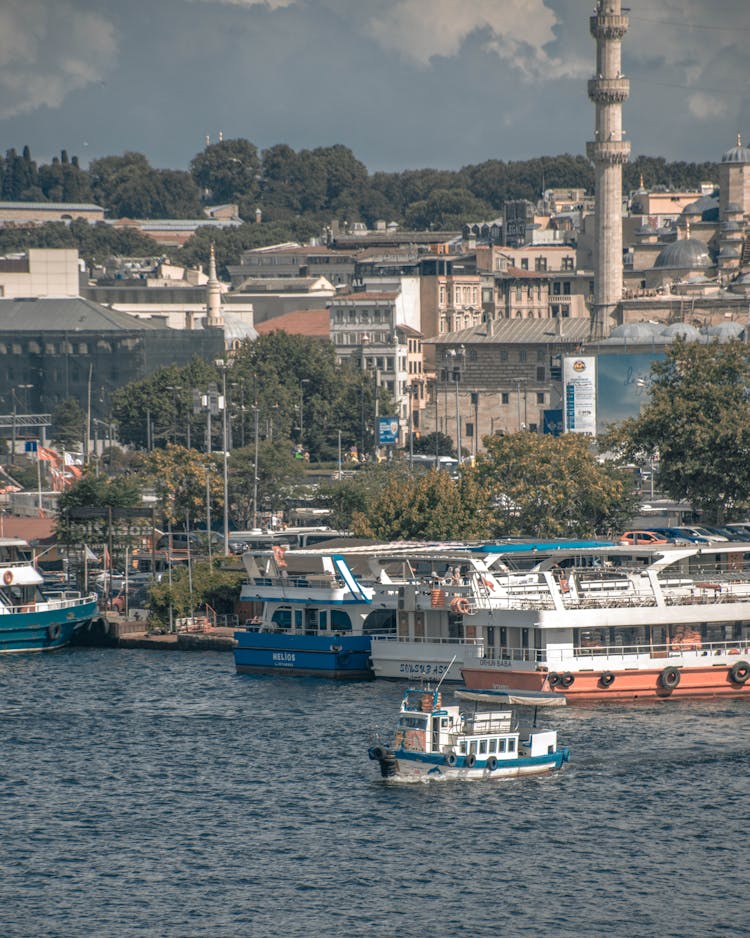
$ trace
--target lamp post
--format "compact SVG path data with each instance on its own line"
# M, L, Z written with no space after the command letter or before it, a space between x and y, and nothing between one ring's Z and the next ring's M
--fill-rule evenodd
M310 379L300 379L299 385L300 393L299 409L300 421L299 428L300 430L299 443L304 453L304 420L303 416L304 400L304 385L310 383ZM256 422L257 420L257 413L256 415Z
M259 448L259 410L257 396L253 404L254 416L254 464L253 487L253 529L258 528L258 488L259 476L258 472Z
M460 365L463 361L464 353L464 345L457 349L450 349L448 353L453 360L453 379L455 391L456 427L456 438L457 456L459 464L462 462L462 453L459 398Z
M229 556L229 509L228 486L228 453L227 449L228 439L227 410L226 404L227 372L230 362L220 359L214 362L222 373L223 411L223 419L222 423L223 435L223 481L224 513L223 536L224 555Z
M212 547L211 514L210 481L211 466L208 464L205 465L206 481L206 523L209 563L211 566L212 560Z

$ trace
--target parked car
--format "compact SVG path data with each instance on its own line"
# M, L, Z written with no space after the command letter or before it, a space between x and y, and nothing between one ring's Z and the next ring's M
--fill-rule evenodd
M724 542L729 541L727 537L716 534L712 534L707 528L700 526L693 525L689 526L681 526L677 529L682 532L687 536L691 536L702 542L710 543L711 542Z
M747 540L747 534L742 534L741 532L733 530L727 527L711 525L701 525L699 529L708 531L715 539L722 537L730 541L743 541Z
M623 545L638 545L645 546L667 544L668 540L649 530L636 530L623 532L618 542Z
M660 537L664 537L668 542L672 543L685 545L694 542L695 539L684 536L678 529L670 527L660 527L658 528L650 528L647 530Z
M725 525L726 528L733 531L741 535L743 540L750 541L750 522L730 522Z

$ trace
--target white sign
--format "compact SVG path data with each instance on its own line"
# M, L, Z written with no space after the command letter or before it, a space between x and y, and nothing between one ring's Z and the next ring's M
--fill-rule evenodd
M595 435L596 429L596 359L592 357L564 357L563 362L564 409L564 427L566 432L582 433Z

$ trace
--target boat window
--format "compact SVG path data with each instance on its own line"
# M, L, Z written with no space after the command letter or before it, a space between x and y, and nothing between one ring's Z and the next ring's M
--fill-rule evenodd
M487 745L488 741L485 739L479 740L479 754L487 754Z
M323 631L327 630L328 624L328 612L323 610L319 611L319 630Z
M459 745L459 753L464 754L466 753L466 743L465 741L461 741Z
M294 619L295 617L295 628L300 629L302 628L302 610L295 610Z
M351 631L352 627L351 619L347 613L341 610L330 610L330 625L332 631Z
M469 752L472 753L476 754L477 752L477 740L470 740L469 745Z
M410 716L401 716L398 722L398 726L401 727L425 729L427 725L427 717Z
M506 741L505 739L502 739L498 740L498 752L503 754L506 750Z
M287 629L291 628L291 610L288 608L279 608L273 613L271 621L277 628Z
M508 741L508 752L515 752L516 750L516 740L513 738L509 738Z
M489 740L489 746L488 751L491 753L495 753L497 750L497 739L493 738Z

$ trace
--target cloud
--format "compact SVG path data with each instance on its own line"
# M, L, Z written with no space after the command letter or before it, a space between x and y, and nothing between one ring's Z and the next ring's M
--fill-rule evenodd
M117 51L114 25L98 13L77 9L66 0L4 0L0 12L0 118L7 118L35 110L41 106L58 108L70 93L102 80L113 66Z
M434 57L456 57L470 36L480 33L484 50L515 66L526 75L556 77L562 74L580 74L584 63L578 60L567 63L550 58L544 48L556 41L555 27L559 24L555 13L540 0L398 0L371 17L364 29L387 52L394 52L417 66L426 67Z
M691 114L696 118L700 120L707 120L725 116L729 109L726 101L717 96L702 92L698 92L688 97L688 107Z

